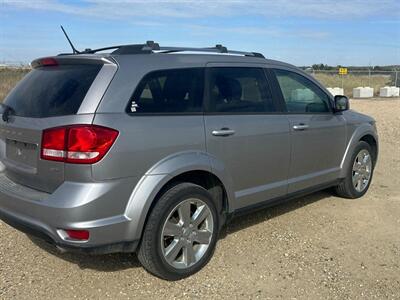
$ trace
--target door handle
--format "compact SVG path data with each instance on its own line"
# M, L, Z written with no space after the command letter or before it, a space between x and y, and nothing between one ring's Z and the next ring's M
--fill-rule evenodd
M232 130L228 128L223 128L219 130L214 130L212 131L212 135L217 136L229 136L235 134L235 130Z
M299 125L294 125L293 128L294 130L299 131L305 130L309 128L309 125L303 124L297 124Z

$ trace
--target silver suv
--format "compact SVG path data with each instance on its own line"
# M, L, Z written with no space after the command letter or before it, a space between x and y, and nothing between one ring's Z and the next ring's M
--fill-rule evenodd
M258 53L231 51L220 45L210 48L161 47L152 41L145 44L121 46L100 49L114 51L106 53L88 49L78 54L49 57L35 60L31 64L33 69L12 91L1 106L0 135L0 218L17 229L40 237L64 250L94 253L137 252L140 262L151 273L168 280L176 280L191 275L205 266L213 254L220 229L232 216L252 209L275 204L287 199L331 187L342 197L357 198L365 194L370 184L378 152L378 139L374 119L350 110L346 96L333 96L312 77L292 65L267 59Z

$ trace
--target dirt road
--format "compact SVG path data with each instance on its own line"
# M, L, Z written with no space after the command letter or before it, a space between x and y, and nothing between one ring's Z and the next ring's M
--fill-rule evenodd
M320 299L324 298L337 299L400 299L400 100L359 100L351 102L353 109L370 114L376 118L380 134L380 157L373 182L368 194L360 200L348 200L335 197L326 192L321 192L269 209L236 219L223 232L214 257L204 270L188 279L177 282L165 282L150 275L141 268L135 256L119 254L93 257L73 254L60 254L42 242L33 241L23 234L0 222L0 299L116 298L126 299L165 298L225 298Z

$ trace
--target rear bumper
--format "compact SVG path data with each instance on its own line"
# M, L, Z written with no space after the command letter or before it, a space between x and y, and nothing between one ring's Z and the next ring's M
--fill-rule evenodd
M129 219L124 214L128 200L134 186L133 179L124 179L112 181L105 183L81 183L65 182L52 194L44 193L18 184L10 180L4 173L0 173L0 219L19 230L38 237L67 251L75 251L92 253L131 252L135 251L138 242L131 233L135 231ZM84 242L67 240L57 232L61 229L82 229L89 230L90 234L89 240Z
M139 241L123 242L105 245L90 246L86 245L81 245L77 246L75 245L57 241L52 238L47 232L43 231L43 229L32 224L28 224L21 220L0 211L0 219L12 227L22 232L27 234L38 238L55 246L61 251L62 251L91 254L95 255L111 253L120 252L132 252L136 251Z

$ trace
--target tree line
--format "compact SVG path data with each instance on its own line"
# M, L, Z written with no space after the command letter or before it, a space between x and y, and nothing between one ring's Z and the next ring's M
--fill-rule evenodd
M328 70L326 71L333 70L337 70L342 67L345 67L352 70L363 70L384 71L389 71L400 70L400 65L377 66L341 66L343 65L332 66L325 64L322 63L318 64L314 64L311 66L305 66L300 68L305 69L311 68L314 70Z

